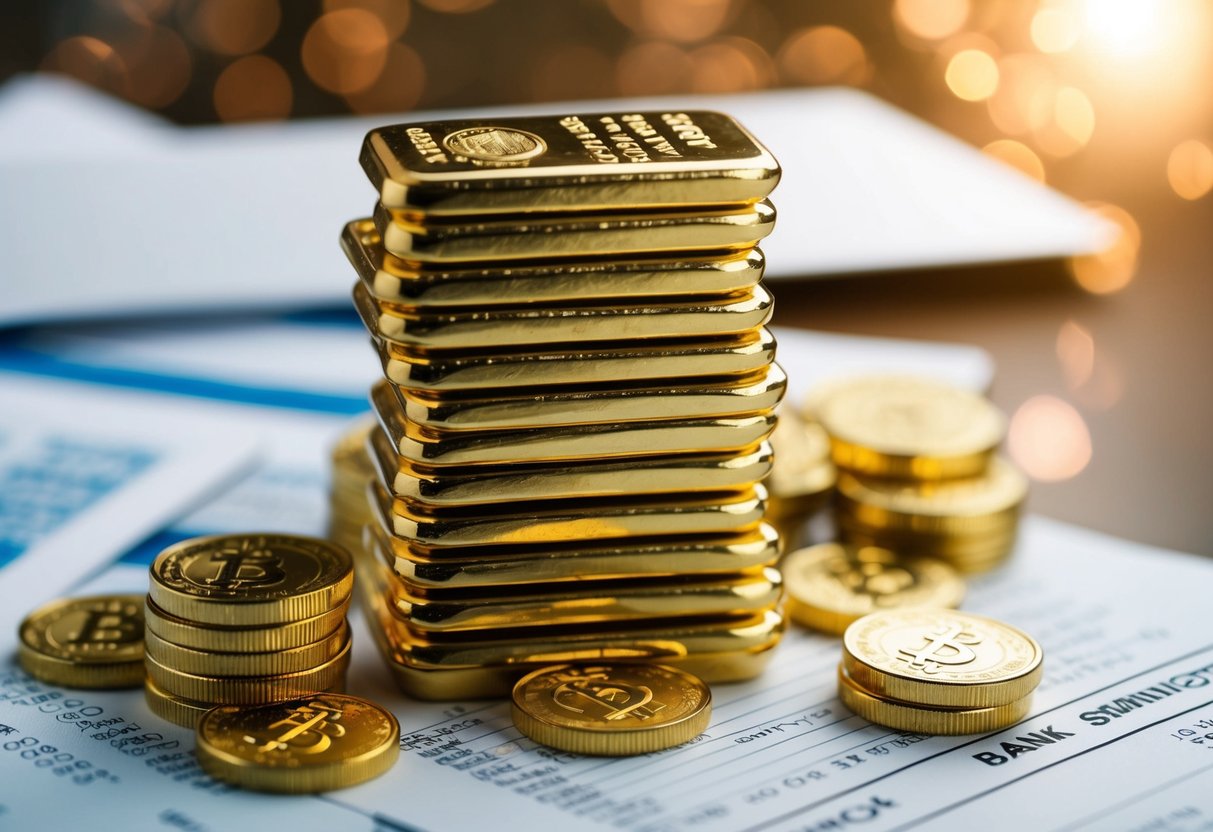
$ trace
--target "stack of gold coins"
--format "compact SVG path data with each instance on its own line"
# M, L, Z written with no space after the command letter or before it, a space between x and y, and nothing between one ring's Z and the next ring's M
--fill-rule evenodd
M827 504L837 478L836 469L831 460L829 437L820 425L805 419L785 401L780 410L778 423L770 439L775 453L774 468L766 483L769 493L767 512L768 519L779 531L785 552L798 547L804 539L806 521L816 512Z
M368 416L354 424L340 438L331 450L330 510L326 537L351 553L362 547L362 529L374 520L367 499L367 486L375 474L367 443L368 436L378 423Z
M620 113L398 125L370 132L360 162L380 194L371 218L348 224L341 242L359 277L353 295L386 373L370 396L381 426L368 439L377 474L369 495L376 519L368 529L358 570L377 638L404 690L423 698L507 695L518 676L543 665L590 656L666 660L716 681L757 674L782 632L777 532L764 522L774 412L786 385L767 329L772 300L760 283L765 259L755 246L772 228L775 212L765 198L779 179L777 162L738 123L718 113Z
M217 705L249 705L279 702L312 693L343 688L350 650L350 637L345 618L353 587L352 561L346 551L323 540L283 534L253 534L194 538L164 549L152 564L145 620L146 699L153 713L180 725L192 727L207 710Z
M940 383L911 377L877 376L834 382L815 397L810 407L829 435L833 460L838 470L835 518L841 540L859 545L875 545L904 554L944 558L963 572L983 572L1002 562L1014 547L1020 509L1027 495L1027 479L1009 463L994 455L1005 434L1005 418L986 398Z
M996 620L951 610L920 607L872 613L852 623L844 633L842 661L839 668L839 697L848 708L865 719L894 729L930 734L966 734L996 730L1022 719L1029 711L1033 692L1042 676L1043 651L1029 635Z

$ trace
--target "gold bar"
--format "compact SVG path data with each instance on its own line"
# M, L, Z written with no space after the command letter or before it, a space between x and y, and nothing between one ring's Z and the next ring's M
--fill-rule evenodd
M776 217L775 208L767 201L722 210L550 216L509 216L491 220L477 215L437 219L427 218L424 225L408 215L392 213L377 203L372 218L386 251L405 260L422 264L519 261L566 257L584 260L674 252L726 252L752 249L773 230Z
M550 385L587 385L618 382L641 382L659 379L728 376L752 373L774 362L775 340L768 330L764 329L722 338L703 338L658 343L584 348L562 344L536 350L503 352L490 350L478 355L427 353L375 338L386 378L398 386L439 392L473 390L489 392L505 388L533 388Z
M500 395L471 398L435 395L429 391L395 388L409 421L435 430L464 431L535 428L552 426L700 418L733 418L770 413L779 402L786 387L786 376L778 365L773 364L759 373L734 379L713 380L708 384L669 379L661 386L628 385L611 388Z
M356 283L352 292L355 307L367 328L374 336L419 350L492 348L510 345L566 344L599 341L615 342L651 338L707 337L739 334L765 325L774 311L770 294L760 285L740 295L680 302L665 300L658 304L634 304L623 298L610 305L587 307L534 307L419 313L403 308L395 308L376 300L362 283Z
M697 495L673 504L663 499L619 505L561 505L555 508L533 504L502 504L508 511L495 515L458 514L434 515L419 513L404 501L393 499L377 481L370 486L381 523L391 535L408 540L411 546L460 549L525 544L538 549L551 544L671 535L714 535L743 532L757 527L762 521L767 491L758 483L745 491Z
M579 425L520 430L462 432L438 431L409 422L395 387L381 380L371 390L372 403L383 427L402 458L415 464L435 467L565 460L583 460L607 457L638 457L706 451L742 450L764 440L774 428L776 418L772 413L738 418L718 418L596 425Z
M422 122L373 129L365 139L359 160L386 207L431 215L533 211L607 210L648 206L684 206L751 203L765 197L777 184L780 172L774 157L733 119L710 111L671 112L621 112Z
M566 463L523 465L480 466L464 469L435 469L402 460L386 434L379 428L370 436L369 443L379 478L394 496L428 506L431 511L445 507L489 505L527 500L577 500L651 494L683 494L706 491L739 490L764 479L772 469L772 449L766 441L743 450L645 458L637 460L600 460L570 465Z
M389 538L380 526L372 525L363 530L364 547L378 546L394 572L410 587L433 590L502 589L548 585L589 584L632 577L720 576L737 575L775 564L779 555L779 537L774 528L764 523L747 532L722 536L677 538L673 540L582 544L560 548L545 546L531 553L461 559L443 558L428 561L417 558L406 542Z
M410 309L469 306L480 308L510 304L583 302L594 299L675 297L687 295L720 295L740 293L752 289L762 278L765 260L759 249L706 257L674 257L658 255L649 259L591 262L552 262L501 267L494 264L455 268L423 268L386 252L371 219L351 221L342 233L342 246L368 292L379 301Z

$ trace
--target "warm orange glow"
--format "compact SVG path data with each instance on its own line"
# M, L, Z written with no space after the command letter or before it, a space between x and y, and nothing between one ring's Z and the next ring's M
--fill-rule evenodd
M1034 480L1048 482L1062 481L1075 477L1087 467L1092 456L1091 438L1086 423L1074 407L1062 400L1050 395L1039 395L1033 397L1020 406L1011 419L1008 436L1008 450L1013 460Z
M370 12L379 18L391 39L397 39L405 32L411 17L411 7L408 0L324 0L323 8L326 13L346 9L360 9Z
M927 40L940 40L959 31L969 16L970 8L968 0L895 0L893 11L894 17L898 24L911 34Z
M778 65L784 77L800 84L841 84L857 86L866 82L870 73L870 66L863 46L855 36L840 27L827 25L801 29L792 33L780 48L777 58Z
M1034 138L1043 151L1057 158L1068 156L1082 149L1089 142L1095 127L1095 113L1089 98L1079 89L1072 87L1061 87L1056 89L1042 88L1039 98L1052 97L1052 118L1047 124L1035 130Z
M1052 7L1038 10L1031 21L1031 40L1042 53L1060 53L1069 50L1076 42L1080 33L1080 23L1076 16L1068 9L1063 7Z
M969 101L979 101L987 99L994 94L998 86L999 76L998 66L989 54L979 49L965 49L952 56L947 65L945 79L950 90L959 98Z
M216 112L221 121L269 120L286 118L290 113L293 95L290 78L279 63L263 55L253 55L238 59L224 69L216 81L213 97Z
M417 0L420 4L434 11L445 13L463 14L477 11L492 4L495 0Z
M1162 0L1143 2L1139 0L1086 0L1084 9L1086 30L1096 44L1108 51L1127 56L1137 56L1153 50L1159 44L1162 27Z
M281 17L280 9L277 0L202 0L192 10L185 23L185 30L192 40L211 51L226 55L240 55L250 53L262 48L277 32Z
M692 63L685 51L677 45L662 41L647 41L632 46L625 50L618 60L615 73L618 92L625 96L658 95L684 92L689 89Z
M641 18L645 31L651 35L682 42L696 42L712 36L719 32L730 18L733 7L731 0L643 0L641 7Z
M400 113L413 109L420 100L426 86L427 74L423 61L415 50L405 44L393 43L388 50L384 69L378 78L366 89L347 95L346 100L352 111L359 113Z
M1039 157L1030 149L1020 142L1010 139L1001 139L988 144L983 148L983 152L1012 166L1029 176L1041 182L1045 182L1045 169Z
M374 14L362 9L349 8L324 14L314 22L305 35L301 50L303 66L309 77L316 85L330 92L347 95L365 90L379 78L386 64L389 39L384 23Z
M1095 364L1095 346L1093 337L1088 330L1072 320L1068 320L1059 329L1056 345L1056 351L1063 374L1071 391L1079 389L1091 379Z
M999 60L999 81L997 90L986 102L991 119L1000 130L1009 135L1021 135L1043 128L1052 122L1054 101L1052 73L1049 60L1040 55L1030 54L1015 54Z
M120 0L115 4L119 11L135 23L146 25L164 16L169 10L172 5L172 0Z
M124 96L128 87L128 70L126 62L110 44L92 36L76 36L61 41L46 56L39 67L45 71L56 72L71 76L87 84Z
M536 61L530 80L530 99L535 100L566 100L580 98L606 97L614 93L611 60L603 51L586 44L563 44L549 49Z
M1187 200L1197 200L1209 193L1213 186L1213 151L1208 144L1194 139L1190 139L1180 143L1170 153L1167 164L1167 177L1172 190L1180 197Z
M695 92L712 93L738 92L766 87L773 82L775 73L773 63L769 55L757 44L747 39L730 37L721 39L699 47L690 53L692 65L691 89Z
M185 42L177 32L165 26L153 25L141 28L115 41L115 47L125 60L129 73L126 95L128 99L149 108L159 108L171 104L183 94L189 83L193 68L190 51Z
M1115 205L1097 203L1087 206L1107 220L1119 226L1120 232L1115 242L1106 250L1097 254L1074 257L1067 262L1076 282L1084 289L1094 294L1111 294L1124 289L1132 280L1136 272L1138 255L1141 242L1140 230L1132 215Z

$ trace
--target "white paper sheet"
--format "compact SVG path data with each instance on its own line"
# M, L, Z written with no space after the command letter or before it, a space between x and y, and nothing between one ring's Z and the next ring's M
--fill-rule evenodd
M32 605L58 596L225 485L253 463L255 443L245 430L217 425L196 413L171 422L160 418L161 413L80 386L0 373L0 556L0 632L11 633Z

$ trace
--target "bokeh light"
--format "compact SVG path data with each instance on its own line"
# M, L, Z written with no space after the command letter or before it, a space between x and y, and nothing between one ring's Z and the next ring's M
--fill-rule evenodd
M1138 56L1154 49L1159 41L1161 18L1160 7L1166 0L1152 0L1146 3L1139 0L1086 0L1084 8L1085 27L1091 38L1102 50L1126 56Z
M530 82L530 98L534 100L567 100L579 97L606 97L614 92L613 85L614 75L612 61L602 50L587 44L562 44L536 56Z
M731 19L736 9L732 0L607 0L607 6L619 21L638 34L685 43L699 42L715 35L722 30Z
M417 0L421 5L440 13L465 14L478 11L492 4L495 0Z
M691 77L691 91L702 93L729 93L760 89L771 85L774 81L775 73L773 60L762 48L752 41L744 38L731 37L720 39L696 48L689 55L692 64Z
M114 46L124 59L129 70L126 93L128 99L149 108L162 108L176 101L185 91L190 81L193 67L191 53L183 38L174 30L166 26L155 24L139 28L115 39Z
M1209 193L1213 186L1213 151L1208 144L1191 138L1180 143L1170 152L1167 163L1167 178L1171 188L1180 197L1187 200L1197 200Z
M796 83L812 85L835 84L858 86L868 81L871 70L865 49L859 40L846 30L831 24L797 29L786 39L778 51L777 63L783 77Z
M71 76L84 83L120 95L126 95L129 73L126 62L110 44L91 36L76 36L61 41L46 55L41 64L41 69Z
M348 8L322 14L309 28L302 43L301 54L303 64L309 78L319 87L333 93L347 95L365 90L379 78L386 65L389 40L387 30L379 17L365 9Z
M1045 482L1056 482L1074 478L1086 468L1092 458L1092 447L1089 429L1082 417L1072 405L1052 395L1038 395L1029 399L1018 408L1011 419L1008 434L1008 450L1013 460L1034 480Z
M1034 179L1044 183L1046 177L1045 169L1040 157L1024 144L1012 139L1001 139L991 142L983 147L983 152L1019 170Z
M1008 135L1018 136L1042 129L1052 121L1055 95L1054 90L1053 74L1048 59L1039 55L1022 53L1007 56L999 60L999 82L996 91L987 101L987 108L991 119L997 128Z
M377 79L368 87L345 96L351 110L357 113L367 113L384 112L399 113L414 109L426 89L427 75L424 62L414 49L404 44L392 43L388 50L384 68Z
M1032 20L1030 28L1031 38L1034 44L1041 52L1050 54L1061 53L1070 50L1078 39L1081 32L1080 21L1070 9L1063 7L1049 7L1038 10Z
M324 0L323 8L326 13L348 9L359 9L367 11L379 18L391 39L398 39L406 30L411 18L411 6L408 0Z
M928 40L940 40L958 32L965 23L969 15L970 7L968 0L895 0L893 11L895 20L906 32L917 37Z
M242 55L254 52L265 46L278 30L281 18L281 11L277 0L199 0L189 13L185 23L185 31L194 42L215 53L226 55Z
M291 81L285 69L277 62L263 55L251 55L238 59L226 67L216 81L213 96L216 113L222 121L268 120L283 119L290 114L293 96Z
M947 65L944 77L949 88L957 97L967 101L982 101L993 95L997 89L999 80L999 70L994 58L986 52L979 49L963 49L952 56Z
M1051 120L1034 130L1034 137L1038 145L1045 153L1058 158L1069 156L1085 147L1090 140L1095 128L1095 114L1093 106L1085 93L1074 87L1063 87L1052 90ZM1042 96L1047 96L1048 92L1042 91Z
M615 71L616 84L619 94L626 96L658 95L679 93L689 89L692 69L692 62L684 49L677 45L663 41L646 41L630 45L619 57Z
M1104 203L1092 203L1088 208L1118 227L1120 232L1111 246L1102 252L1070 258L1068 262L1069 269L1078 286L1093 294L1110 294L1123 290L1135 277L1141 242L1141 234L1138 224L1128 212L1117 206Z
M1094 372L1095 360L1095 347L1094 338L1088 330L1073 320L1067 320L1059 330L1056 343L1056 353L1069 389L1073 392L1089 382Z

